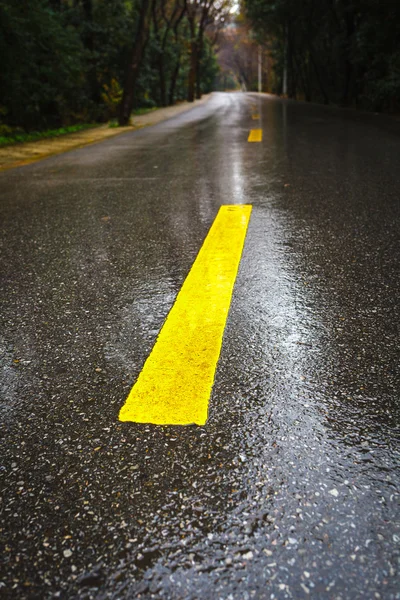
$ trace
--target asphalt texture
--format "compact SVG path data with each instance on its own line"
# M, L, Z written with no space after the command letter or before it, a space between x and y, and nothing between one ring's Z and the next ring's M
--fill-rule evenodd
M147 599L385 599L400 599L399 420L399 312L400 134L391 120L257 95L220 93L201 106L158 125L0 174L1 292L1 557L0 598ZM221 204L251 203L253 210L224 337L206 426L166 427L119 422L117 418ZM262 143L247 143L250 128L263 128Z

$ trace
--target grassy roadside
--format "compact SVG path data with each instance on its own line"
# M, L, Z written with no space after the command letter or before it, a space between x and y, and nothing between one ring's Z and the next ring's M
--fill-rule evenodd
M9 135L0 135L0 148L18 143L34 142L40 140L53 138L94 128L104 126L104 124L94 123L86 123L84 124L78 124L55 129L40 131L36 131L28 133L20 132ZM157 110L157 106L152 108L141 108L133 111L132 118L143 115L146 115ZM119 127L117 119L113 119L107 124L111 128L115 128Z
M183 102L176 105L163 108L149 109L141 109L137 114L133 113L130 126L119 127L117 123L91 126L72 132L63 132L52 137L45 137L31 141L21 142L0 146L0 171L2 171L29 164L49 157L103 141L109 138L144 127L154 125L207 102L212 94L203 96L201 100L197 100L193 103Z
M26 133L23 132L5 136L0 136L0 147L11 145L17 143L23 143L36 141L42 139L54 138L59 136L76 132L99 126L98 124L79 124L56 129Z

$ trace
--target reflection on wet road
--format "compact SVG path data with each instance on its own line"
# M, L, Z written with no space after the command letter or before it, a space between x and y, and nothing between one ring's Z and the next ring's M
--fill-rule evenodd
M207 104L159 125L0 175L2 251L1 368L2 412L2 540L1 595L6 598L88 598L245 599L250 598L399 599L399 380L398 361L399 287L399 136L377 118L249 94L215 94ZM206 426L170 427L118 422L118 412L152 348L159 331L222 204L254 205L226 327ZM256 114L263 134L260 144L246 142Z

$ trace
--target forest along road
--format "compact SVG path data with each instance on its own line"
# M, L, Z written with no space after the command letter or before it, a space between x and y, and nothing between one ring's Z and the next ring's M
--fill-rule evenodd
M398 370L400 137L387 119L286 101L262 95L218 93L205 104L158 125L0 174L2 255L1 360L1 497L1 598L76 598L257 599L310 598L344 600L399 599L399 374ZM196 393L204 404L201 415L181 417L195 423L208 416L205 425L161 425L119 420L119 414L146 421L149 408L120 412L146 361L147 391L132 400L151 405L151 386L172 385L168 397L197 407ZM167 346L172 348L168 374L148 367L159 331L170 313ZM220 264L231 270L230 290L216 311L195 295L229 280L219 275ZM202 326L189 333L190 325L170 310L180 289L184 315L197 315ZM209 384L200 395L203 379L186 373L201 350ZM224 315L210 340L201 334L214 328L214 313Z

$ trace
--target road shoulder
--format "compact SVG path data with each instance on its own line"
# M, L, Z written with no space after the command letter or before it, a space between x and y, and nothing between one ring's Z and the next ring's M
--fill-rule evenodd
M144 115L134 116L132 125L125 127L116 127L110 128L108 124L101 125L97 127L75 133L69 134L54 138L12 145L0 148L0 171L6 170L25 165L59 154L82 147L100 142L109 138L145 127L151 126L181 114L208 101L212 94L208 94L193 103L183 102L176 105L158 109Z

